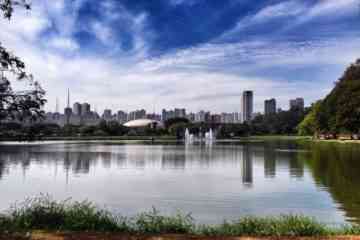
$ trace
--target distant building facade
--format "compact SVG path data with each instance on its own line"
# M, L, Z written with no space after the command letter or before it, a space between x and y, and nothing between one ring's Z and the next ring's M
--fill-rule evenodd
M73 114L79 116L81 115L81 104L77 102L73 104Z
M102 119L106 121L110 121L113 120L112 111L111 109L105 109L102 116Z
M118 111L116 116L117 120L120 124L123 124L127 122L128 120L128 114L126 112L119 110L121 111Z
M81 104L81 116L85 116L89 115L91 111L91 107L90 104L86 103L82 103L84 104Z
M172 118L185 118L187 117L186 110L185 108L176 108L173 110L169 110L163 109L161 115L161 120L164 121L165 121Z
M291 99L289 103L289 106L290 110L304 110L304 99L302 98L298 98L294 99Z
M128 121L140 119L142 119L146 118L146 111L143 109L139 110L137 110L133 111L128 114Z
M264 111L265 115L269 115L277 113L276 112L276 101L273 97L272 99L266 100L265 100L264 104L265 108Z

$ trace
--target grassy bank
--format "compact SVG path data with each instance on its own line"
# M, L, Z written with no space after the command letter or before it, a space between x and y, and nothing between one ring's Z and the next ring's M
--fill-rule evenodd
M72 202L68 201L60 202L54 201L47 197L41 197L28 200L11 208L5 215L0 216L0 234L6 234L37 231L40 230L54 232L54 231L69 232L104 232L141 235L158 234L187 234L197 236L323 236L346 235L356 235L360 234L360 227L353 225L334 227L330 227L318 222L314 219L302 216L289 215L276 217L265 217L261 218L253 217L243 217L236 221L228 222L218 225L196 225L191 215L178 214L174 216L165 216L161 215L155 209L149 212L143 213L131 218L116 216L105 210L99 209L89 202Z

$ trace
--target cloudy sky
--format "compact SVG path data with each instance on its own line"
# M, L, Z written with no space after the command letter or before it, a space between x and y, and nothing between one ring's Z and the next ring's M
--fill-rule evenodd
M33 0L32 11L17 10L11 21L0 19L0 42L15 54L22 57L28 69L48 92L46 110L54 110L57 96L60 100L60 107L64 108L67 88L71 88L71 101L87 101L100 112L105 108L128 110L142 108L152 112L154 108L159 112L163 108L183 107L193 111L203 109L217 112L226 111L240 111L240 97L243 90L254 90L256 111L263 111L263 99L275 97L282 108L287 110L289 97L304 97L307 105L327 94L348 65L360 56L360 0L159 0Z

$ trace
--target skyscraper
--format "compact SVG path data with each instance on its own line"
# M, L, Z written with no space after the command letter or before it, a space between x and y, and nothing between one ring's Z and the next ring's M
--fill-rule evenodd
M110 109L105 109L103 113L102 118L107 121L112 120L112 110Z
M243 122L248 122L252 120L253 110L253 91L244 91L242 95L242 101L241 108L242 106L242 111L243 119L242 117Z
M289 104L290 106L290 110L304 110L304 99L302 98L298 98L290 100Z
M117 114L117 120L120 121L118 122L122 124L126 122L127 122L128 116L128 114L126 112L122 111L118 111Z
M186 116L186 111L183 107L182 109L175 108L174 111L175 117L180 118L178 117L185 118Z
M76 115L80 116L81 114L81 104L77 102L73 104L73 113Z
M82 103L84 104L81 104L81 114L82 116L86 116L90 114L91 108L90 109L90 104L86 103Z
M264 106L265 104L265 108L264 111L265 115L269 115L277 113L276 112L276 101L273 97L272 99L266 100L265 101Z

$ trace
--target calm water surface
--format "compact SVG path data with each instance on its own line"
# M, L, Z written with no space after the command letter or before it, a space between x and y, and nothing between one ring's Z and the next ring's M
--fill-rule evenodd
M246 215L265 216L291 213L313 216L323 222L329 223L360 222L360 145L298 143L290 141L274 141L261 143L221 143L209 145L155 144L81 142L28 144L0 144L0 212L8 209L11 204L30 196L36 196L40 193L47 193L57 199L62 200L70 197L75 200L90 200L117 213L130 216L155 207L165 214L173 214L178 210L191 214L200 223L219 223L225 219L230 220Z

